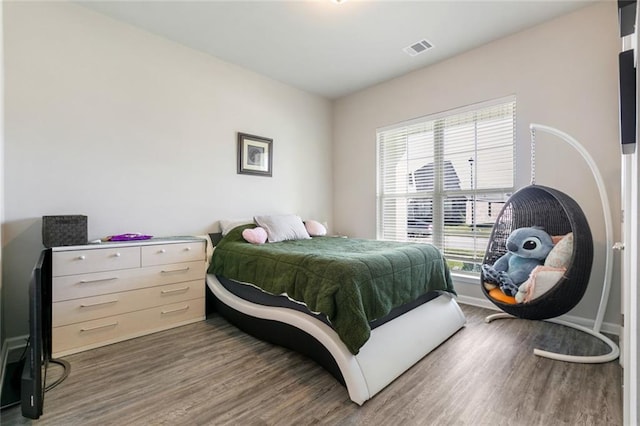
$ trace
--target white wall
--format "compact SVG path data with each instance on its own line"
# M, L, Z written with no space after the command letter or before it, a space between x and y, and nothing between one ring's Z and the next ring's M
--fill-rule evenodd
M595 159L604 177L612 208L616 237L619 238L620 184L620 162L618 136L617 54L619 50L616 2L602 2L549 22L467 52L451 59L338 100L334 107L334 225L337 232L358 237L372 238L376 236L376 128L414 118L512 94L517 95L517 186L525 186L529 181L529 123L534 122L558 128L580 141ZM580 204L588 219L594 236L595 259L591 282L583 301L569 314L593 320L597 309L604 276L604 224L597 188L588 168L578 153L558 139L540 133L538 139L536 183L554 187L568 194ZM616 269L606 322L619 324L620 302L619 270ZM458 282L456 288L461 295L483 298L479 285ZM432 40L437 49L438 40Z
M143 232L158 236L200 234L217 230L218 219L273 213L291 213L332 223L331 165L331 102L94 13L78 5L58 2L6 2L4 11L6 72L5 215L3 226L3 299L8 337L27 333L27 287L29 275L41 248L41 215L80 214L88 215L90 240L125 232ZM273 138L273 178L236 174L236 131Z

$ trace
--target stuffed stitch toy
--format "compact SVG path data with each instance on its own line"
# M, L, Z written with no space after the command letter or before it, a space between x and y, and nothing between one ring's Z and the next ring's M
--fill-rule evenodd
M483 264L482 269L485 279L490 282L496 283L506 295L513 296L517 294L519 285L526 281L534 268L541 265L553 247L553 242L551 237L539 227L526 227L513 230L507 240L507 248L508 252L498 259L493 265Z

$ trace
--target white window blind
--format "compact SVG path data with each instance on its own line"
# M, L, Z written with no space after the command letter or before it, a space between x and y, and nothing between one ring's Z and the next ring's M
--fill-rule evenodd
M452 270L477 272L485 251L491 229L500 210L514 187L514 164L516 109L515 97L502 99L417 119L377 130L378 185L377 198L378 211L377 220L379 239L399 241L429 242L437 246L444 252Z

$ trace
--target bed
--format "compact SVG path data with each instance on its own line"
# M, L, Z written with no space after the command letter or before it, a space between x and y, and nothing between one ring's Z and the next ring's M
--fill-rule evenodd
M316 237L262 244L249 244L242 236L244 230L256 228L254 223L233 228L223 239L219 233L209 236L215 247L207 273L208 311L215 311L243 330L259 338L297 351L315 360L344 384L352 401L359 405L371 398L413 365L465 325L465 318L456 301L449 271L439 251L432 246L423 244L410 244L332 237Z

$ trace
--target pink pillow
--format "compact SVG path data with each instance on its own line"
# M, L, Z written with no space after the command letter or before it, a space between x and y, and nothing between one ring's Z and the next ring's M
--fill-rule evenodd
M267 240L267 233L264 228L260 227L255 227L257 228L243 230L242 237L248 242L252 244L264 244Z
M326 235L327 231L324 225L323 225L317 221L313 220L307 220L305 223L305 227L309 235L313 237L316 236L322 236Z

